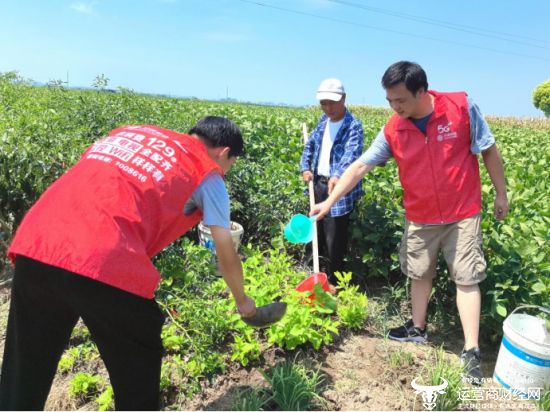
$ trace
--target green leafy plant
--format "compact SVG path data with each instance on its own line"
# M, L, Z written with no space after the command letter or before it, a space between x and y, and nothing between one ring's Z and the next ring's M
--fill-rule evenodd
M103 380L101 376L96 375L92 375L84 372L80 372L74 376L69 385L69 393L71 397L78 399L84 400L88 400L94 397L98 392L103 384Z
M342 323L346 326L353 330L361 329L368 316L368 300L365 294L358 292L358 285L351 285L352 273L350 272L343 272L345 273L336 272L335 275L338 281L337 289L339 290L338 295L338 306L337 313Z
M311 343L316 350L323 344L327 344L333 341L333 335L337 335L339 322L328 316L323 316L328 309L324 308L315 301L313 305L308 303L308 293L302 293L292 290L288 292L286 315L281 320L270 327L267 332L268 342L291 350L302 344Z
M103 411L114 410L114 394L113 389L111 385L110 385L97 397L96 402L98 405L98 409L99 411Z
M388 285L381 288L384 290L386 298L390 304L401 304L403 301L408 299L408 295L406 286L401 283L397 283L399 284Z
M263 253L257 249L249 249L246 250L248 257L244 264L244 268L246 276L246 285L248 292L256 301L257 305L262 305L270 303L276 300L281 300L287 303L287 310L284 317L266 330L265 334L269 344L277 345L291 350L303 344L310 343L314 348L318 348L323 344L332 343L333 335L338 334L338 328L339 322L326 315L334 313L334 298L319 287L315 289L316 299L312 302L308 299L309 293L299 293L294 289L306 276L305 272L296 271L292 266L292 259L281 249L271 249Z
M230 345L232 350L231 360L233 361L237 360L244 366L248 365L248 363L252 360L258 359L261 354L261 345L254 337L250 329L245 331L243 335L236 335L234 338L234 343Z
M63 354L58 364L58 371L61 373L67 373L73 371L78 365L90 362L99 357L99 353L96 345L91 341L88 341L68 348Z
M314 300L318 310L324 313L331 314L335 312L337 308L337 299L330 293L324 290L320 283L315 283L312 291L315 296Z
M74 365L77 357L76 348L70 348L63 354L58 364L58 371L63 374L72 371Z
M88 328L82 323L78 323L73 330L71 334L71 342L75 344L87 343L91 342L91 335Z

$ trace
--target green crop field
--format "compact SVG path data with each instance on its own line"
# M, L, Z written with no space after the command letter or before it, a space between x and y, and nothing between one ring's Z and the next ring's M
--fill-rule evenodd
M146 96L125 89L113 93L91 90L67 90L61 87L34 87L11 73L0 75L0 250L3 256L12 235L25 212L48 186L77 160L86 147L112 129L124 124L152 124L184 132L205 114L226 116L241 126L247 150L227 177L232 203L232 219L242 224L245 231L242 249L247 289L260 305L280 298L290 305L283 321L261 332L251 329L241 321L212 265L209 252L196 244L197 233L192 233L160 253L155 262L164 277L156 296L167 317L162 337L167 352L162 370L162 388L165 405L179 405L179 397L191 396L215 375L237 365L257 364L271 347L291 351L302 346L319 348L332 343L338 335L362 329L374 319L368 310L371 297L386 306L407 300L406 281L399 271L397 251L403 225L400 188L394 163L375 169L364 181L365 193L352 217L349 262L351 273L341 276L337 306L331 304L329 295L318 293L321 300L312 305L302 305L293 288L308 272L303 249L284 242L281 229L294 213L307 213L308 204L298 169L303 142L302 122L312 131L321 113L318 109L275 107ZM520 304L548 305L550 298L550 127L549 121L508 118L488 118L504 159L511 211L505 222L497 222L492 215L493 189L487 174L482 166L484 249L488 265L488 278L483 283L482 338L498 343L503 319ZM109 408L112 391L101 376L88 369L90 360L98 357L85 328L77 328L69 349L62 358L58 374L78 373L71 382L73 408L93 400L98 408ZM444 324L453 316L454 287L447 279L445 265L441 264L431 309L432 322ZM389 110L364 107L351 107L352 112L363 121L366 148L391 114Z

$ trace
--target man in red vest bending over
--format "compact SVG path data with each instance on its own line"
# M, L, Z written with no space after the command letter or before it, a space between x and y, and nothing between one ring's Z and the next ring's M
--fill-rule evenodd
M114 130L88 148L79 161L49 188L25 216L7 253L15 266L11 302L0 385L0 410L38 410L44 407L59 360L79 316L88 327L108 370L114 391L115 405L118 410L153 410L159 408L159 384L163 349L160 335L164 317L153 297L161 276L151 262L151 258L202 220L211 230L221 271L242 316L253 316L256 310L255 302L244 293L242 266L231 239L229 197L222 178L243 151L243 142L239 127L225 118L210 116L201 120L186 135L154 126L125 126Z
M327 200L315 206L310 214L326 215L332 204L351 189L376 165L383 164L392 157L396 160L403 189L403 200L405 211L405 228L400 250L401 269L411 280L412 319L403 326L389 330L389 338L400 341L426 342L426 318L428 303L436 270L438 252L442 250L448 266L450 276L457 286L457 305L466 341L461 358L468 374L475 384L482 378L478 343L481 297L478 283L485 279L486 264L483 253L480 214L482 204L477 154L481 154L496 191L494 214L497 219L504 219L509 211L502 160L493 136L477 107L464 92L444 93L428 90L426 73L418 64L401 60L387 69L382 79L387 99L395 113L379 133L368 150L348 168Z

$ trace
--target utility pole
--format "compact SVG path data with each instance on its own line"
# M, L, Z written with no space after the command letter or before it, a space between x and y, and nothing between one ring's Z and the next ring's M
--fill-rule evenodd
M228 85L226 85L226 100L228 100Z
M69 85L69 72L67 69L66 76L66 86L68 89Z

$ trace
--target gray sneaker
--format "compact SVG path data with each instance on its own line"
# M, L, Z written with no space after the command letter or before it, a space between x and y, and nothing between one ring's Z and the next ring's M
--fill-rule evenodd
M428 335L427 334L426 327L423 329L416 327L411 319L405 323L405 325L395 328L391 328L388 335L389 339L395 340L403 342L407 342L426 343Z
M460 357L461 363L464 367L464 369L467 381L473 384L473 385L480 386L482 382L481 359L480 351L478 347L474 347L466 351L464 349Z

